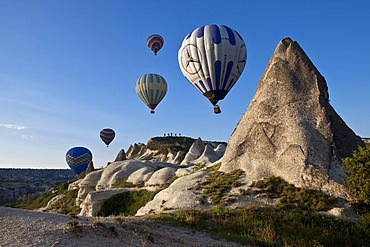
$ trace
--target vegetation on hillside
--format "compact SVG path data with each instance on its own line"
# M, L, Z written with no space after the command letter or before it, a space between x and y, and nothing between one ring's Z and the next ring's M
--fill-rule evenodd
M343 160L343 165L344 169L349 173L346 179L346 184L347 186L355 196L357 196L359 200L366 204L370 205L370 145L363 147L359 147L358 150L354 151L352 157L348 157Z
M80 208L76 205L76 201L78 190L68 190L68 184L69 183L65 182L54 188L46 191L38 195L36 194L27 194L21 197L17 202L13 203L9 203L4 205L5 206L24 209L33 210L42 208L46 207L49 201L53 198L58 195L63 195L63 198L57 202L53 209L54 210L59 213L69 215L76 215L80 212Z
M113 196L104 202L98 215L99 216L118 216L116 215L125 216L134 216L139 209L144 206L150 201L152 200L157 192L150 191L144 190L133 190L131 191L126 191Z
M222 238L250 246L299 246L303 247L322 246L367 246L370 241L370 229L368 224L350 222L334 217L328 216L310 211L299 209L285 209L274 207L255 206L241 209L232 209L224 207L214 207L207 210L181 210L176 212L150 216L150 218L153 218L176 224L186 225L196 230L205 231L214 235L215 237Z
M251 187L257 188L259 190L253 190L254 194L259 194L264 193L267 197L274 198L278 198L276 205L281 208L298 208L306 210L323 211L331 209L338 199L327 195L322 192L315 190L308 189L295 187L294 185L288 183L280 177L270 177L265 179L257 181L252 183Z
M204 204L207 200L212 203L221 203L226 204L231 199L227 197L227 193L233 188L240 186L239 178L245 173L241 170L236 170L230 173L226 173L218 171L213 171L208 174L203 181L197 183L194 189L200 191L203 196L203 200L199 202Z

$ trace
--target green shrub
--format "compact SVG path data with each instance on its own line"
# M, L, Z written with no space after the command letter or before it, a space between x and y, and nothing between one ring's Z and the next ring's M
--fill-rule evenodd
M352 157L348 157L343 159L343 166L348 175L345 182L347 186L354 195L357 196L360 201L366 204L370 205L370 144L365 147L359 147L358 150L354 151Z
M327 195L319 191L301 188L296 187L293 185L288 183L279 177L270 177L265 179L257 181L252 183L251 187L259 188L259 190L253 193L266 193L270 197L279 198L277 201L277 205L282 208L302 208L300 209L319 211L329 210L336 201L336 198Z
M134 216L139 209L144 206L150 201L152 200L157 192L150 191L144 190L135 190L131 191L126 191L118 194L110 198L104 202L98 215L101 216L108 216L117 215L130 216Z

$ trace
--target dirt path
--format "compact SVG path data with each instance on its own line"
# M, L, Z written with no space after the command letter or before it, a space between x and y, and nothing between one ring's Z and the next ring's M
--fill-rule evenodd
M70 246L87 246L91 247L106 246L110 247L119 246L191 246L243 246L238 244L221 240L214 239L210 235L200 232L194 232L190 229L182 227L176 227L150 220L136 217L115 219L111 218L80 218L74 219L70 217L62 215L31 211L4 207L0 207L0 246Z

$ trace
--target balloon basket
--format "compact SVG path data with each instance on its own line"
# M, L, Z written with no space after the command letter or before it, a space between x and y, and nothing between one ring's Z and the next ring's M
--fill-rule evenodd
M220 114L221 112L220 107L217 105L215 105L214 108L214 113L216 114Z
M153 110L151 110L150 113L153 114L156 112Z

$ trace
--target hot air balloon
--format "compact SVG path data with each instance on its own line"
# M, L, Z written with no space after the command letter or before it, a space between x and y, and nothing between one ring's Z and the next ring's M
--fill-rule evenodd
M154 110L158 104L159 104L166 94L167 90L167 84L164 78L161 76L157 74L153 74L149 73L142 76L137 80L136 85L136 92L142 101L151 109L150 113L154 114L155 112Z
M222 112L217 104L218 101L224 99L225 97L238 80L243 71L246 64L247 51L246 46L241 36L235 30L223 25L206 25L196 29L185 37L179 50L178 55L178 60L180 68L183 74L193 86L205 96L214 106L214 111L216 114Z
M147 40L147 44L149 48L153 51L156 56L157 54L157 52L162 48L164 44L164 40L161 36L157 34L152 34L154 35L149 36Z
M84 147L72 147L66 154L66 161L68 165L75 174L77 175L87 170L89 164L92 160L92 154L90 150Z
M100 136L101 140L107 145L107 148L111 142L112 142L115 137L115 133L114 130L113 130L109 128L106 128L100 131Z

